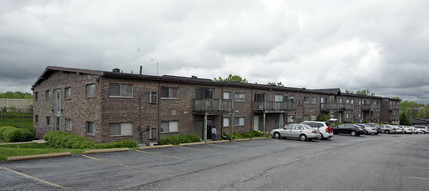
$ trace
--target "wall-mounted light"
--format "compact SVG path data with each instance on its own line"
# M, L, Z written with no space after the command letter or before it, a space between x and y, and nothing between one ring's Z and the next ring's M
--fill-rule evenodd
M96 81L97 83L100 82L100 78L95 78L93 79L95 83Z

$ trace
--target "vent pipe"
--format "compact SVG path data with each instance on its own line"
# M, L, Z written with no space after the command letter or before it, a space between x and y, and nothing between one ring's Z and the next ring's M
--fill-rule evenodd
M120 71L120 69L119 68L116 68L112 69L112 73L113 72L119 73Z

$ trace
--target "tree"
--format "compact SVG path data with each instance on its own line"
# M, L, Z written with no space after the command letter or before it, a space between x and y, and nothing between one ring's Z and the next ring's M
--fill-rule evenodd
M354 92L349 90L345 90L345 93L348 94L354 94Z
M407 112L403 112L402 114L401 112L400 119L400 125L411 125L410 119L406 113Z
M371 92L367 89L363 89L365 90L357 90L356 93L358 95L375 96L375 93Z
M328 115L322 113L318 115L317 120L318 121L328 121L330 119Z
M247 79L245 78L240 77L242 76L229 74L229 76L228 77L223 79L224 78L218 77L220 78L217 78L215 76L214 81L226 81L233 82L248 83Z
M11 92L9 91L5 93L0 93L0 98L5 98L22 99L31 99L33 98L32 94L28 93L24 93L19 91L15 92Z
M277 84L273 82L268 82L267 85L276 86L283 87L285 86L281 83L283 82L278 82Z

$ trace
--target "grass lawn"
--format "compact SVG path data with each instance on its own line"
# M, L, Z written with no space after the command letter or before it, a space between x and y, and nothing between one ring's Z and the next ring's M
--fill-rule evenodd
M70 152L73 154L82 154L85 150L89 150L87 149L58 149L49 147L47 144L35 143L24 143L22 144L21 144L0 145L0 161L2 161L6 160L6 157L17 156L31 155L42 154L54 153L65 152Z
M33 118L0 118L0 127L3 126L14 126L20 128L24 128L30 131L31 132L33 132Z

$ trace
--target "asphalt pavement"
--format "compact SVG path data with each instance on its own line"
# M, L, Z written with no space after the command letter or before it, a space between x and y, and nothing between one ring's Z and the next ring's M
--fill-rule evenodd
M420 134L416 135L403 134L399 135L390 135L383 134L375 136L352 137L348 135L336 135L331 141L323 140L317 140L312 142L282 139L268 139L177 147L151 150L134 150L122 152L79 155L66 157L7 162L0 162L0 190L140 190L390 190L429 190L429 135Z

